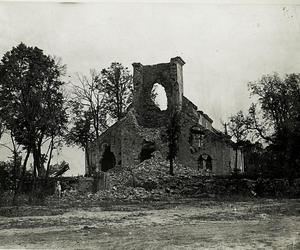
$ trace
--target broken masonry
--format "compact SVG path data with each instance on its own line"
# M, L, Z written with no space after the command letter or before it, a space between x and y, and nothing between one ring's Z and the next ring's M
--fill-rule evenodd
M168 145L166 138L166 126L171 112L175 110L181 111L181 134L179 140L179 150L176 161L186 166L197 170L206 175L223 175L231 173L237 165L239 172L244 172L244 165L242 152L239 149L237 158L234 145L229 136L217 130L212 126L213 120L188 99L184 96L183 79L183 67L185 63L180 57L170 58L170 62L151 65L143 65L140 63L133 63L133 101L129 108L126 116L114 124L101 134L100 138L89 144L89 163L90 169L94 169L98 172L104 172L115 167L130 167L152 157L154 151L158 151L167 159ZM167 106L166 110L161 110L153 100L151 94L154 84L158 84L162 86L166 92L167 102ZM86 166L86 174L91 175L88 168Z

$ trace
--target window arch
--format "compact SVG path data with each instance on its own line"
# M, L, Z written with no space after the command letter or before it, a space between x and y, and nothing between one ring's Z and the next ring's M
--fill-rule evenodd
M199 148L203 146L203 143L205 135L203 130L198 126L194 126L190 128L190 136L189 141L192 146L196 148Z
M198 161L198 170L205 170L212 171L212 159L210 155L206 154L203 154L199 156Z
M156 150L156 147L154 142L147 142L145 141L143 145L139 156L140 162L144 162L143 161L151 158L152 157L152 153Z
M158 108L162 111L167 110L168 106L168 102L167 95L165 89L161 84L157 83L155 83L152 88L151 93L151 98L152 100Z
M101 161L101 171L105 172L112 168L114 168L116 164L116 160L114 155L113 152L111 152L110 146L106 146Z

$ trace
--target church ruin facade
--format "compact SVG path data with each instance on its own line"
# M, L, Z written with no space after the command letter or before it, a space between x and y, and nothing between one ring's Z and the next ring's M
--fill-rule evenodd
M133 63L133 101L125 117L114 124L101 134L100 138L89 145L88 159L86 159L91 167L97 172L106 171L114 167L129 167L138 164L146 159L151 158L154 151L159 151L166 159L168 150L168 144L166 136L166 126L171 111L178 110L181 114L181 132L179 140L179 149L176 161L189 167L199 170L205 174L224 175L231 173L236 168L242 173L244 169L243 156L240 150L236 150L234 142L232 142L229 136L215 129L212 124L212 119L184 96L183 79L183 67L185 63L180 57L170 58L170 62L151 65L143 65L140 63ZM151 92L154 84L159 84L164 87L167 98L167 106L166 110L160 110L151 97ZM90 174L88 168L86 168L86 175Z

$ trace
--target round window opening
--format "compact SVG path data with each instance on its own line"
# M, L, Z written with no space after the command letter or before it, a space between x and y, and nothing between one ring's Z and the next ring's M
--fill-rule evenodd
M165 90L165 88L161 85L157 83L156 82L153 86L151 93L151 98L157 107L162 111L166 110L168 102L167 97Z

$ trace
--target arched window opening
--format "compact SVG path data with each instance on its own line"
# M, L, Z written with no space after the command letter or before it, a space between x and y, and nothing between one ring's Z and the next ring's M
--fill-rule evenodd
M155 143L153 142L145 142L141 150L139 158L140 158L140 162L142 162L148 159L152 158L152 153L156 150Z
M199 127L195 126L190 129L190 136L189 141L192 146L196 148L201 148L203 146L205 134L204 133Z
M202 154L198 159L198 170L206 170L211 172L212 170L212 158L207 154Z
M168 106L168 102L166 93L165 88L161 85L157 83L155 83L151 91L151 98L157 107L162 111L166 110Z
M108 171L110 169L114 168L116 163L116 160L114 155L111 151L110 146L107 146L105 149L101 162L101 170L104 172Z

